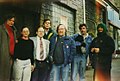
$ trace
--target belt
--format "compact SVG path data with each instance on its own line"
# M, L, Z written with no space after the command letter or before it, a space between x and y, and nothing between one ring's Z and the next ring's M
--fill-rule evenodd
M36 59L35 61L39 63L45 63L47 61L45 60L41 61Z

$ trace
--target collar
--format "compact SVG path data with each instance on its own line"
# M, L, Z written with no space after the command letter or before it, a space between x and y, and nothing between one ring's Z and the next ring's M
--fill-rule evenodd
M7 29L11 29L11 27L6 23L5 22L5 26Z
M43 40L43 36L41 39L38 35L37 38L38 39Z
M79 34L83 36L84 39L88 37L89 35L87 32L86 35L82 35L80 32Z

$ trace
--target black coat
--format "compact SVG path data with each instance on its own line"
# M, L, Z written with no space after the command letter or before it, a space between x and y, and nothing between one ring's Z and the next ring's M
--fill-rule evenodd
M97 64L98 65L99 65L100 68L111 69L112 54L114 53L115 47L114 40L109 36L105 33L100 33L102 34L98 34L98 35L92 42L90 46L90 51L92 47L93 48L96 47L100 49L100 52L97 54L93 53L95 52L91 53L92 55L91 59L93 68L95 68Z

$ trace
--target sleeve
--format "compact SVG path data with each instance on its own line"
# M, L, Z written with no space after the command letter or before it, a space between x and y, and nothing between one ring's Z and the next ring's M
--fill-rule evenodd
M91 49L95 47L95 42L96 38L94 39L93 39L89 47L89 53L91 53Z
M47 41L47 49L46 49L48 56L49 54L49 47L50 43L51 42Z
M47 46L46 51L47 55L46 60L47 63L50 63L49 56L50 56L49 53L49 45L50 43L47 39L46 44L46 48Z
M89 53L90 61L92 62L94 58L93 56L93 52L92 54L91 50L94 46L94 43L96 39L93 39L89 47Z
M69 58L69 62L72 62L73 58L73 57L76 53L76 47L75 42L71 37L71 41L70 52L71 53Z
M13 58L14 60L18 57L19 45L19 38L18 41L15 45Z
M31 53L32 51L31 56L31 64L34 65L34 44L32 40L31 39L32 43L32 49Z
M51 41L57 34L53 31L49 34L52 34L48 36L49 41Z
M55 38L53 38L50 40L49 49L49 57L48 58L51 63L53 62L53 54L55 42Z

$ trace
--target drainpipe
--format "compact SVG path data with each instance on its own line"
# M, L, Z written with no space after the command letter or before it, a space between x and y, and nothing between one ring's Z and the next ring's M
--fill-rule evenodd
M85 4L85 0L83 0L83 20L84 18L83 22L86 23L86 15Z

